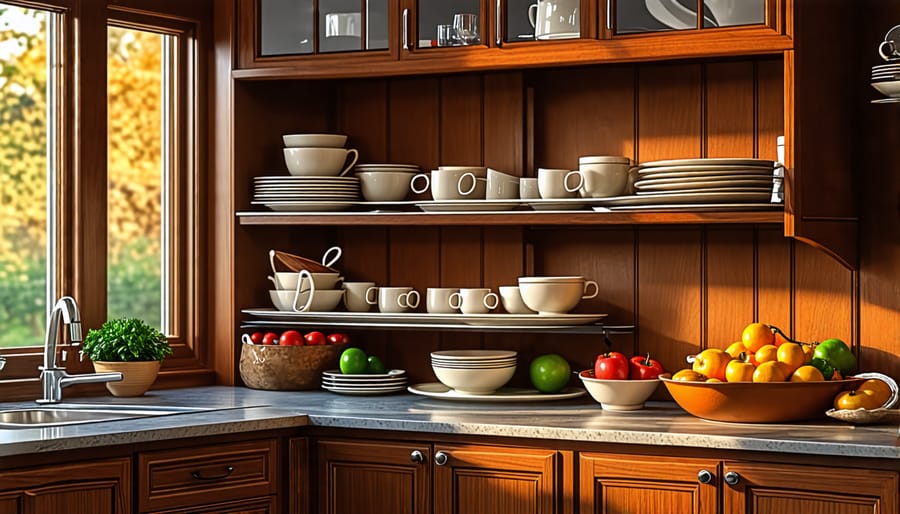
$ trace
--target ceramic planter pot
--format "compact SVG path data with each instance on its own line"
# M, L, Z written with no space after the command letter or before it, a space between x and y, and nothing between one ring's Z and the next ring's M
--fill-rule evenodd
M124 380L115 382L107 382L106 387L113 395L122 397L141 396L147 391L154 382L160 368L160 361L152 361L116 362L104 361L94 361L94 367L96 372L121 372Z

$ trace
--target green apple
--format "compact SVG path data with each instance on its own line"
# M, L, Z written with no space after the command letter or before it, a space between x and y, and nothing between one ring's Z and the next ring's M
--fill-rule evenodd
M571 374L571 369L569 363L561 356L557 354L547 354L536 357L530 364L530 378L532 383L537 390L543 393L555 393L560 391L568 384Z
M843 375L849 374L856 367L856 359L849 347L842 340L835 338L823 340L815 347L813 357L824 360Z

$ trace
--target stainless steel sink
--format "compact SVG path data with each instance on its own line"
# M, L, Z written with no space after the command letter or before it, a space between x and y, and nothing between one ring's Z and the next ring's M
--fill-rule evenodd
M208 411L212 409L186 407L154 406L112 404L108 405L78 404L66 404L45 407L21 408L0 410L0 428L35 428L138 418Z

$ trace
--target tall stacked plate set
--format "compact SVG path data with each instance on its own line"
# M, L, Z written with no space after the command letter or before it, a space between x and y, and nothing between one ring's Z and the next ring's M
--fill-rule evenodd
M254 176L254 192L252 204L264 206L275 211L336 211L349 208L360 200L360 189L359 178L345 175L352 169L358 158L358 150L345 148L348 136L335 134L290 134L283 136L284 148L284 159L289 175Z
M887 32L883 41L879 44L878 52L885 63L872 66L871 85L887 98L874 99L872 103L895 103L900 102L900 25L894 27Z

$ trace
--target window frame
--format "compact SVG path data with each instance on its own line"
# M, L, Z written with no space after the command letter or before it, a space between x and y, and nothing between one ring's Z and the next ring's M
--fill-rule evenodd
M107 27L111 25L155 32L178 37L173 106L169 121L173 136L170 160L174 176L170 221L173 231L170 284L173 355L164 362L155 388L212 384L215 376L207 366L209 349L206 343L206 260L206 195L201 194L201 186L206 183L207 139L205 92L208 86L206 49L211 47L211 23L212 5L211 1L145 0L110 0L106 2L87 0L2 0L7 4L62 13L61 36L56 42L63 68L56 90L59 108L55 120L58 125L56 187L56 253L55 296L72 295L80 305L83 335L106 320L107 294L107 93L106 89ZM0 348L0 354L7 358L7 367L0 375L0 395L7 399L34 399L40 395L39 370L43 348ZM79 359L77 349L66 343L59 346L68 358L59 360L72 373L92 372L90 361ZM104 393L103 384L75 386L65 395Z

